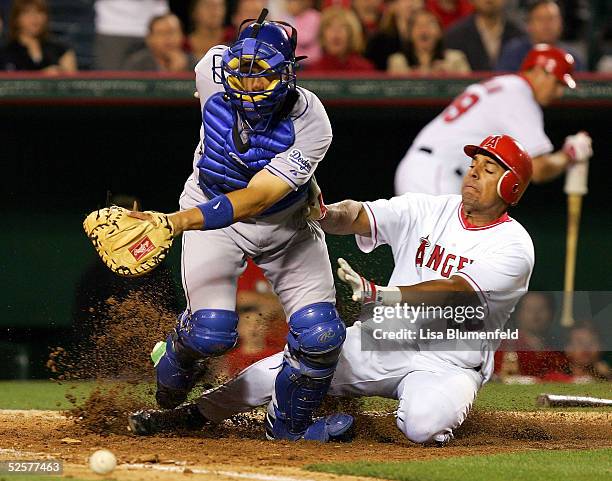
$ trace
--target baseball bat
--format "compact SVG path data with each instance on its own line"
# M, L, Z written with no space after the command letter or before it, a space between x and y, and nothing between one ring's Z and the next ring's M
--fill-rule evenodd
M582 203L582 198L588 191L587 187L588 169L588 162L583 162L573 165L567 172L564 190L568 197L568 219L566 239L566 248L563 302L561 316L561 325L564 327L572 327L574 324L573 309L573 298L575 283L575 275L577 250Z
M572 396L548 394L541 394L536 399L536 405L543 407L595 407L612 406L612 399L599 398L582 396Z

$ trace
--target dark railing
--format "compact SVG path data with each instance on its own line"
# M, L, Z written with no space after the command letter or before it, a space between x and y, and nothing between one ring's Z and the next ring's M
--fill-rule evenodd
M73 75L45 76L38 73L15 72L11 73L0 73L0 103L48 103L111 104L119 102L137 104L187 104L195 101L194 94L195 89L193 73L174 74L139 72L84 72ZM328 74L324 77L306 73L300 74L299 85L313 91L327 104L404 106L409 105L441 105L462 91L467 85L489 77L494 73L485 72L466 75L422 76L390 76L381 72L357 76L340 72ZM560 103L566 105L608 107L612 104L612 75L592 74L578 74L578 89L567 92Z

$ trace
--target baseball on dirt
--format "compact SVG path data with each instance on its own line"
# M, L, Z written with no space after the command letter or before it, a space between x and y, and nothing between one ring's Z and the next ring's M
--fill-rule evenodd
M89 461L89 466L91 470L97 474L107 474L112 472L116 468L117 464L117 460L115 456L111 451L105 449L101 449L96 451L90 456Z

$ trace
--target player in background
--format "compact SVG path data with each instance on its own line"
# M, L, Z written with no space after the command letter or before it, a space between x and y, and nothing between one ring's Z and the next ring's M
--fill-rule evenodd
M156 398L160 407L168 409L183 403L202 370L202 359L223 354L234 347L237 341L236 291L238 278L245 269L248 256L262 269L279 297L288 317L289 331L282 367L275 373L273 410L275 422L268 435L278 439L327 441L343 434L352 424L352 416L338 414L313 421L313 415L328 390L345 337L345 326L336 310L334 282L323 233L319 225L304 218L303 211L313 173L333 140L330 123L321 101L312 93L295 85L297 32L287 23L265 21L265 8L257 21L249 20L232 47L214 46L195 67L197 92L201 103L203 122L200 141L194 155L193 173L188 179L180 199L180 211L170 216L177 236L182 233L182 277L187 306L175 329L152 355L156 359L157 389ZM136 217L147 219L147 213L131 213Z
M530 51L522 64L520 73L497 76L483 82L471 85L419 133L397 168L395 175L395 193L417 192L437 195L441 194L460 193L462 178L469 166L461 150L462 143L475 143L491 132L511 135L522 144L533 159L533 182L537 183L551 180L566 170L572 163L588 160L592 154L590 137L584 131L567 137L562 149L555 152L551 142L545 133L542 109L563 96L565 88L575 89L576 84L572 76L574 68L574 58L562 49L545 44L538 44Z
M473 161L462 182L462 194L437 196L410 193L390 199L363 203L350 200L327 206L327 214L320 224L327 233L345 235L354 234L359 248L367 254L381 244L391 245L395 266L387 287L376 286L356 273L344 260L340 259L339 278L352 286L354 300L361 301L365 307L398 305L404 303L419 305L425 295L441 305L452 305L460 295L487 310L487 330L502 329L523 293L527 291L534 264L533 244L529 235L517 221L508 216L508 207L517 203L527 187L532 173L531 159L522 146L508 135L488 136L480 145L466 145L464 151ZM338 396L382 396L399 400L396 425L410 440L417 443L433 442L444 443L452 439L452 431L464 421L479 390L492 374L494 353L499 344L498 340L479 341L468 350L452 342L433 349L424 341L399 345L395 350L388 350L389 345L370 337L368 350L363 348L362 337L377 327L385 326L372 317L347 328L347 337L329 393ZM226 384L205 393L197 402L198 411L208 420L215 423L270 401L274 385L274 378L284 354L279 353L252 365ZM200 427L179 411L150 411L139 419L140 434L147 434L174 429ZM268 406L267 427L274 425L274 409Z

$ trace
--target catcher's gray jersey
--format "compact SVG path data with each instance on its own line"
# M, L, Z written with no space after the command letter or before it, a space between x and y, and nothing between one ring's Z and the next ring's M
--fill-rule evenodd
M210 231L187 231L183 235L182 270L183 283L189 310L193 312L202 309L235 309L237 279L246 267L246 257L251 257L263 270L281 301L288 316L302 307L317 302L335 302L333 279L323 233L317 223L305 221L302 211L308 192L304 191L304 196L285 209L270 215L244 220L222 229ZM321 101L311 92L298 87L298 99L289 115L295 134L295 142L285 151L275 156L264 169L288 183L294 191L308 183L328 149L332 139L331 125ZM205 105L209 97L223 89L211 79L213 55L222 54L227 47L218 46L212 48L196 66L196 84L201 105ZM198 162L202 154L202 143L205 133L202 128L201 139L194 155L194 172L188 179L180 199L181 210L191 208L208 200L198 185Z

